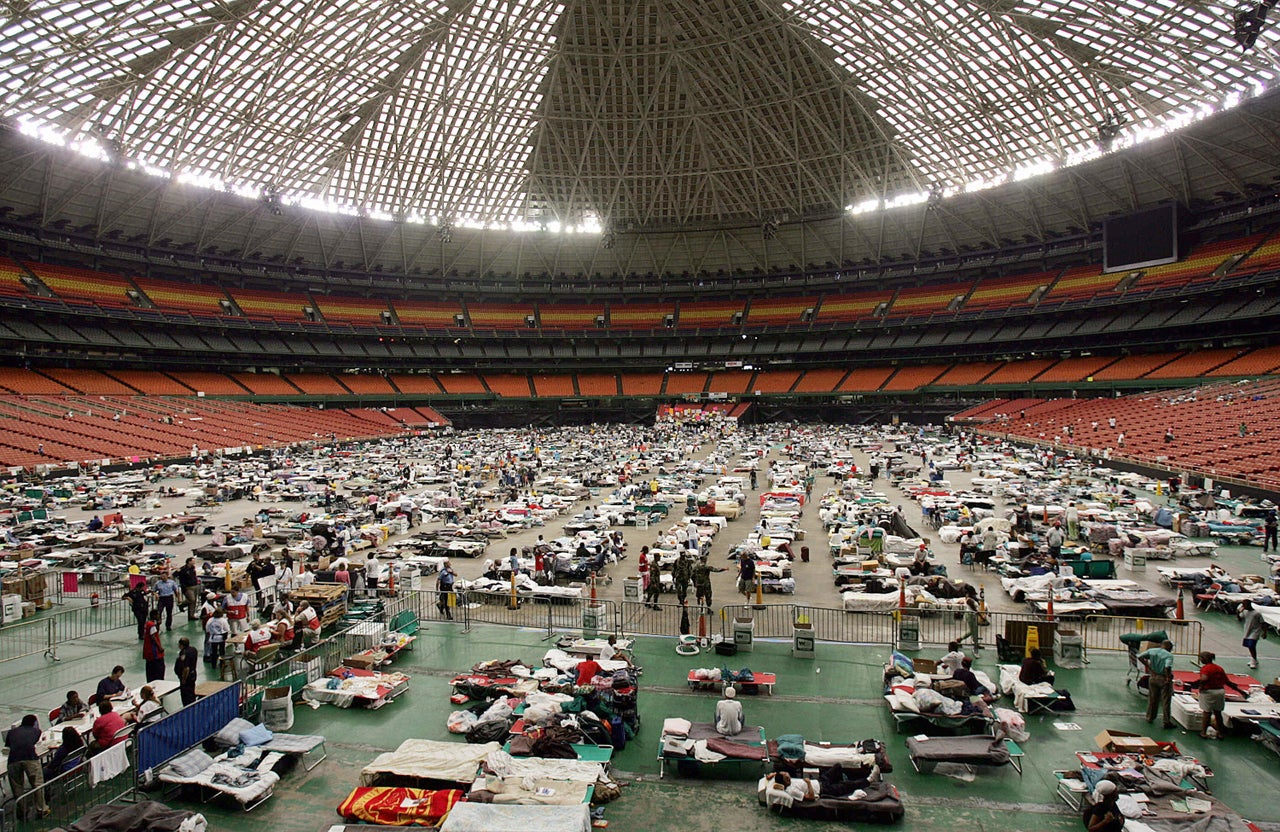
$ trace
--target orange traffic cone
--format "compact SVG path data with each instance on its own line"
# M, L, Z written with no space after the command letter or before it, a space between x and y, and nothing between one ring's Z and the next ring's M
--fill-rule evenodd
M1185 620L1184 597L1184 590L1180 586L1176 600L1175 617L1178 620Z
M595 573L592 573L590 577L590 600L593 605L597 602L597 595L596 578Z
M1050 622L1054 621L1054 598L1052 588L1049 593L1046 615L1046 620Z
M904 609L906 605L905 590L905 583L900 581L900 587L898 603L898 609Z
M700 644L707 644L707 624L705 608L699 612L698 625L698 639Z

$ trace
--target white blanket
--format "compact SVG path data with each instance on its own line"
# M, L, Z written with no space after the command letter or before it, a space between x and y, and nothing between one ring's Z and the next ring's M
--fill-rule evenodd
M583 803L572 806L529 806L470 803L457 803L451 810L440 828L440 832L591 832L590 808Z
M499 748L493 748L486 753L484 760L488 770L494 774L503 777L511 776L522 777L528 776L588 783L595 783L605 773L601 763L575 760L554 759L531 757L513 757ZM454 743L441 743L445 745L458 745ZM489 743L485 746L494 746L496 743Z
M423 739L406 739L394 752L383 752L361 770L361 781L365 786L374 785L378 774L389 774L404 777L415 777L442 781L469 782L474 779L481 761L492 752L500 752L499 743L469 744L434 741Z

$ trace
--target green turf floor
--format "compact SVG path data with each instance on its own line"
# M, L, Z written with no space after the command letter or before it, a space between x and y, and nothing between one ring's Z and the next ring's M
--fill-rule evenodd
M726 658L710 653L688 658L676 655L670 639L640 639L636 655L644 670L639 701L643 723L639 735L614 757L614 769L626 784L622 798L605 808L611 828L627 830L822 829L848 825L778 819L755 804L756 769L725 770L704 778L658 777L657 750L659 726L668 715L710 721L717 695L690 691L684 681L690 667L724 665L778 673L775 695L743 696L748 722L764 725L769 737L789 732L836 742L880 738L886 741L895 770L887 778L898 787L906 806L905 829L926 829L937 825L964 830L1064 830L1080 828L1078 819L1054 798L1054 769L1069 767L1076 749L1092 749L1094 736L1105 728L1147 733L1149 728L1140 716L1145 702L1125 686L1125 659L1095 652L1087 669L1059 671L1059 685L1070 689L1079 708L1074 714L1029 718L1024 775L1009 767L977 771L971 779L915 774L906 758L903 733L896 733L880 694L885 648L818 644L816 660L792 659L789 643L757 641L753 651ZM451 739L445 730L450 676L484 659L519 659L536 664L549 645L544 632L480 626L469 633L433 623L397 667L413 676L409 691L379 711L297 707L294 732L326 735L329 758L311 773L291 772L277 788L276 797L248 815L218 804L201 807L214 829L271 832L317 832L338 821L334 809L358 780L358 770L378 753L395 748L405 737ZM140 654L129 630L119 630L67 648L56 666L32 657L0 680L0 700L11 713L53 706L67 687L104 674L122 655L133 657L127 679L136 687L141 677ZM1245 736L1212 743L1182 732L1155 729L1154 737L1175 740L1218 772L1213 791L1229 805L1252 819L1280 823L1280 760ZM977 666L996 677L994 650L980 656ZM1053 722L1076 722L1081 730L1060 731Z

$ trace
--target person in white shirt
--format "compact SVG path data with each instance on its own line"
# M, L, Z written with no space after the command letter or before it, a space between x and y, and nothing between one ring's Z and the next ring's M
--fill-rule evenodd
M139 699L134 702L135 710L133 717L134 721L141 724L153 719L159 718L164 707L156 696L152 687L148 685L142 687L139 692Z
M207 662L214 663L223 656L226 642L230 634L230 627L222 607L217 607L212 613L205 626L206 638L204 649L204 657Z
M744 724L744 714L742 704L736 700L736 690L730 685L726 685L724 689L724 698L717 703L715 710L715 726L717 733L723 736L735 736L742 731Z
M953 641L948 644L948 653L939 660L939 671L947 675L953 675L955 671L960 668L965 657L963 652L960 649L960 643L957 641Z
M383 567L376 555L371 553L368 557L365 564L365 576L367 588L372 591L376 591L383 576Z
M264 626L260 621L255 619L252 624L245 641L245 652L251 654L255 654L273 640L273 631L268 627Z

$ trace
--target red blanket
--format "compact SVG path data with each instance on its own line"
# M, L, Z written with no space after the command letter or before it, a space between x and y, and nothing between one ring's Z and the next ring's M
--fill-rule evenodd
M338 806L338 813L345 818L358 820L377 825L436 827L440 825L455 803L462 799L464 793L460 790L432 790L397 787L358 787Z

